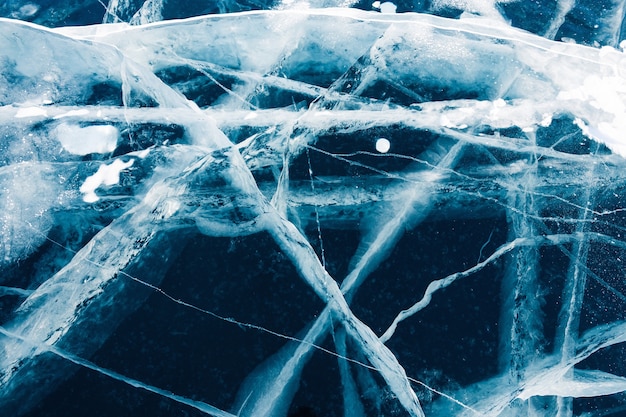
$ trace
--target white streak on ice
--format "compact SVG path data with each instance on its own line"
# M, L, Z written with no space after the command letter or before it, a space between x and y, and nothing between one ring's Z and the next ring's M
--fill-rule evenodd
M90 111L86 109L78 109L76 110L71 110L65 113L59 114L55 116L54 115L54 119L60 119L66 117L85 116L90 114Z

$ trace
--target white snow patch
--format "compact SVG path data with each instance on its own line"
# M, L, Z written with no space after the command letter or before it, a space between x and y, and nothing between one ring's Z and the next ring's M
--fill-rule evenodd
M124 162L118 158L108 165L104 164L99 167L96 173L86 178L86 179L79 189L84 194L83 201L90 203L97 202L100 198L96 195L95 190L102 185L110 186L119 183L119 176L121 171L133 165L134 161L133 158L126 162Z
M119 136L119 132L116 127L108 125L95 125L83 127L77 125L62 123L55 130L56 136L64 149L71 154L80 155L85 155L93 153L108 153L114 151L117 145Z
M548 113L544 113L542 116L543 118L539 124L540 126L545 127L549 127L552 122L552 114Z
M396 13L397 7L394 3L390 2L385 2L381 4L380 5L380 9L381 13L392 14Z
M47 112L46 109L39 107L29 107L25 108L20 108L17 112L15 116L15 118L23 118L30 117L43 116L47 116Z

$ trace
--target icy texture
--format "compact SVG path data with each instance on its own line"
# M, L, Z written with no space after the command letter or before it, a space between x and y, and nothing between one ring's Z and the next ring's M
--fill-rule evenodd
M72 26L89 24L126 22L136 25L163 20L178 19L208 14L241 12L251 10L338 7L353 7L368 11L425 13L454 18L469 13L488 17L506 22L514 27L521 28L551 39L575 40L577 43L596 46L610 45L616 47L626 34L622 34L622 24L626 11L623 0L419 0L374 1L352 0L198 0L182 2L178 0L36 0L4 0L0 5L0 16L28 21L50 27Z
M441 0L424 8L460 19L410 13L378 3L381 13L342 8L310 9L328 4L279 3L276 10L219 15L140 25L166 17L164 2L109 2L104 20L134 23L49 29L13 20L0 20L0 205L0 320L0 412L4 415L198 415L266 417L295 416L548 416L603 415L626 409L625 227L623 196L626 185L626 56L619 49L621 18L609 19L582 41L595 47L554 40L580 2L561 1L537 35L508 26L502 12L527 7L510 2ZM37 15L33 5L20 5L21 18ZM613 2L605 7L618 15L624 6Z

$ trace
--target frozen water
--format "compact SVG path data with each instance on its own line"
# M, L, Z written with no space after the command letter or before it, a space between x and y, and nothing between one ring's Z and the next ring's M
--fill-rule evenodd
M626 283L624 279L626 160L626 57L620 46L625 3L576 1L543 2L485 1L379 2L329 1L231 2L174 9L171 1L112 0L106 5L11 1L0 7L0 79L0 229L0 412L14 416L118 415L311 416L554 416L617 415L626 411ZM68 26L80 13L97 15L100 25Z

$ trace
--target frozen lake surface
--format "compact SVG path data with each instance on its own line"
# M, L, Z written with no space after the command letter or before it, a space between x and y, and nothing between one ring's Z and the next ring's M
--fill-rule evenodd
M626 57L622 49L623 1L562 1L550 2L443 0L367 4L353 1L194 2L194 6L175 6L173 1L111 2L7 2L0 7L0 304L0 414L15 416L238 416L242 417L499 416L605 416L626 414L626 238Z

